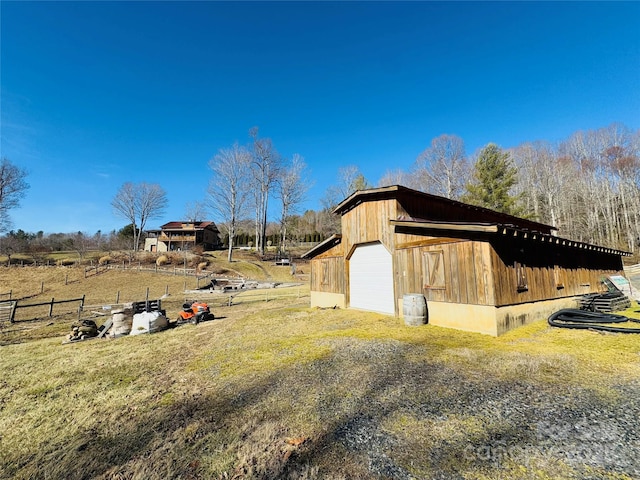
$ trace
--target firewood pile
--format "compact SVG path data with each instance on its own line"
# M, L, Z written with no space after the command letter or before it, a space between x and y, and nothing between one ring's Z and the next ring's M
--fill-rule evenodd
M87 319L81 321L80 325L72 325L71 329L71 333L66 336L68 341L79 341L98 336L99 330L96 323L92 320Z

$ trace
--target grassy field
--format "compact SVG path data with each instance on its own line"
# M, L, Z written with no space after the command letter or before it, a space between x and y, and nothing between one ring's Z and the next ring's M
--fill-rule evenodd
M430 326L406 327L400 319L361 311L309 309L308 285L239 295L229 307L211 297L218 320L185 326L150 335L60 344L77 312L3 327L0 339L0 478L201 479L302 479L453 478L476 479L637 478L638 410L640 403L640 335L607 334L550 328L543 320L496 338ZM17 296L36 295L28 301L86 295L86 304L112 303L118 290L122 301L139 300L149 287L152 299L170 291L163 303L171 319L185 299L184 278L137 272L110 272L86 280L78 269L0 269L0 285ZM285 281L290 272L286 268L260 265L254 274ZM640 307L635 305L624 314L640 319ZM600 456L601 450L615 448L615 454Z

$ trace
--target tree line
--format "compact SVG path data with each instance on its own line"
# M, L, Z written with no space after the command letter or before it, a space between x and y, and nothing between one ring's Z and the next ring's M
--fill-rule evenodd
M493 143L485 146L472 156L466 156L464 141L455 135L442 135L434 139L407 170L388 171L378 185L402 184L426 192L535 220L558 228L560 237L631 251L640 246L640 131L634 131L620 124L613 124L607 127L574 133L556 144L544 141L526 142L514 148L502 149Z
M579 131L556 143L542 141L528 142L507 150L490 143L468 156L462 137L448 134L438 136L406 167L387 171L377 182L378 186L399 185L534 220L557 227L561 237L631 251L640 247L640 133L618 123L597 130ZM331 212L340 202L356 191L373 187L355 164L338 168L336 183L327 188L318 210L299 211L310 185L309 172L303 157L296 153L288 159L279 154L271 139L260 136L258 128L251 128L245 145L238 143L219 149L208 163L212 174L206 199L186 206L185 219L191 221L205 220L209 212L214 213L231 261L234 246L251 243L262 255L269 244L286 251L289 242L318 242L340 231L340 220ZM167 204L166 193L158 184L126 182L111 201L115 213L128 221L127 232L112 232L109 236L111 246L126 240L137 250L148 221L163 214ZM16 206L28 188L23 171L4 158L0 167L0 232L9 230L8 211ZM0 244L10 249L18 242L38 244L60 245L59 233L44 239L41 234L21 234L11 231ZM65 236L67 248L73 241L79 250L92 236L78 233ZM279 218L268 219L269 204L278 201Z

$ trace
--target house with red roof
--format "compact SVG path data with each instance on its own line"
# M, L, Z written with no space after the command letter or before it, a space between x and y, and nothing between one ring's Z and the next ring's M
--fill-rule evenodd
M146 235L144 251L157 252L183 251L192 249L197 246L201 246L205 250L213 250L221 247L222 243L220 237L220 233L215 223L211 221L172 221L161 226L159 230L148 230Z

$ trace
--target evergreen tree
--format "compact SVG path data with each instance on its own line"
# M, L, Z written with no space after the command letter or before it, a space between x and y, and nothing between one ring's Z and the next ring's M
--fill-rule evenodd
M504 213L518 216L524 214L519 204L519 196L512 195L510 191L517 182L517 169L509 153L503 152L501 148L494 144L490 143L482 149L475 163L472 174L472 181L466 185L467 192L463 197L462 201Z

